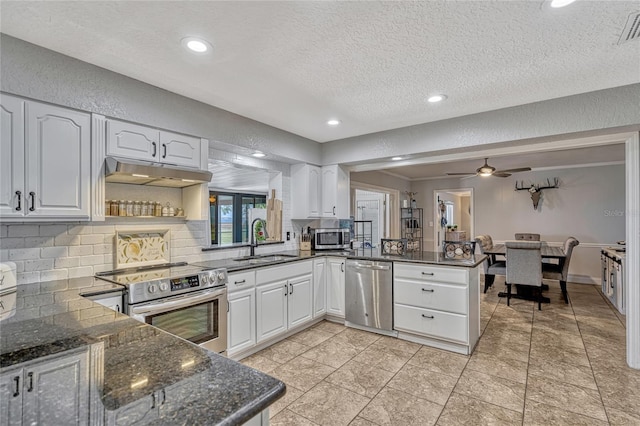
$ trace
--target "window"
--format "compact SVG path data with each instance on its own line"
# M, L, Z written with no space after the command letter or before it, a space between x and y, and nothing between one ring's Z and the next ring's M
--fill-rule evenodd
M235 193L210 192L209 200L210 204L211 245L221 245L242 242L249 242L250 213L250 209L257 208L266 208L266 195L262 195Z

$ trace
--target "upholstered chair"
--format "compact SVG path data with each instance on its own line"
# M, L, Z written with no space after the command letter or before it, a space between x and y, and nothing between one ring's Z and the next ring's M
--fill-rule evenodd
M565 258L560 260L559 264L544 263L542 267L543 277L544 279L557 280L559 281L565 302L568 304L568 296L566 286L570 261L572 254L573 248L579 244L579 241L573 237L569 237L565 242L563 248Z
M511 288L512 284L530 286L538 288L538 309L541 310L542 294L542 273L541 250L541 242L537 241L505 241L507 259L506 268L507 304L509 307L511 295Z
M516 233L515 236L515 240L534 241L540 241L540 234L530 233Z
M489 255L489 258L483 263L484 273L484 293L486 293L489 287L491 287L495 279L495 275L506 275L506 265L504 261L496 261L495 255ZM493 242L490 235L480 235L475 238L477 250L482 254L485 254L485 250L493 249Z

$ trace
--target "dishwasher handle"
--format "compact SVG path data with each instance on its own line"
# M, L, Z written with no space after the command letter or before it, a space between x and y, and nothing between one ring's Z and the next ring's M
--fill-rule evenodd
M362 264L358 263L354 263L352 266L356 268L362 269L381 270L390 270L391 268L390 266L380 265Z

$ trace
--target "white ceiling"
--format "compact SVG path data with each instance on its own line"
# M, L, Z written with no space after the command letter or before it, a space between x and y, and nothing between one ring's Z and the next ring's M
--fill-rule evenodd
M390 2L287 1L267 2L189 1L87 1L1 2L1 32L276 127L321 142L640 82L640 41L617 44L629 14L640 11L639 1L580 0L564 9L552 10L541 1L446 1ZM195 57L182 49L180 42L184 36L202 36L214 45L213 55ZM450 97L443 104L426 104L425 98L438 91ZM325 120L335 117L343 121L337 128L328 127Z
M489 165L495 167L497 171L525 167L529 167L536 171L547 168L556 168L591 165L596 164L619 163L625 161L625 147L624 143L591 147L538 152L523 153L516 155L491 157L487 160ZM476 169L484 164L484 158L477 158L427 164L416 164L385 168L384 172L409 180L417 180L447 177L447 173L463 173L470 172L469 176L474 176ZM512 174L512 178L526 180L529 172L521 172ZM498 176L491 179L500 179Z

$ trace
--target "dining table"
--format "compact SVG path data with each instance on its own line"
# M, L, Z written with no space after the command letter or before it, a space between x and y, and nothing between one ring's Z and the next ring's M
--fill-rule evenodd
M556 259L561 267L564 263L566 259L566 255L562 247L548 244L547 242L541 240L541 256L543 261ZM485 248L483 253L491 258L491 263L496 262L496 256L505 256L506 262L508 262L506 255L506 248L505 244L496 244L489 248ZM530 286L520 286L516 284L516 294L512 294L511 298L516 298L528 300L535 300L535 298L532 294ZM490 287L495 279L495 275L486 275L484 280L489 280L488 283ZM507 297L507 292L501 292L497 294L500 297ZM544 296L541 300L545 303L549 303L550 299ZM548 285L544 284L542 286L542 290L548 290Z

